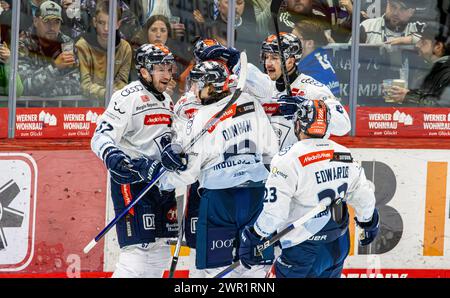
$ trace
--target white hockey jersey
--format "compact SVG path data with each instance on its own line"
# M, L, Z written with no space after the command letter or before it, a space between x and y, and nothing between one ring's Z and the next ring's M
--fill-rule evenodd
M162 189L172 188L192 184L197 180L201 181L199 186L210 189L224 189L244 184L249 181L258 182L267 179L268 171L264 165L268 164L273 156L278 152L277 139L273 131L261 105L251 96L246 93L242 93L235 103L226 111L217 124L209 129L195 144L187 153L189 158L187 170L179 173L169 172L160 180ZM195 115L186 123L184 133L178 132L178 140L184 148L230 100L231 94L216 103L201 107Z
M327 139L307 139L298 142L292 146L282 150L271 162L271 172L266 183L266 196L263 210L254 225L255 231L261 235L268 236L276 230L280 231L318 205L319 201L327 197L331 199L342 198L354 208L357 219L361 222L368 222L373 215L375 204L374 192L365 176L364 170L355 162L349 162L350 152L347 148ZM282 248L287 248L299 244L317 233L327 224L331 217L328 210L307 221L303 226L293 230L281 239ZM344 162L342 158L337 161L332 160L335 153L340 153L348 159Z
M280 92L276 89L275 81L272 81L269 76L263 73L255 67L248 67L248 78L246 88L251 88L251 94L260 94L256 97L261 103L266 113L269 117L273 128L279 139L279 149L284 148L298 141L297 137L295 136L293 122L284 118L279 112L278 107L279 107L278 100L282 94L286 94L286 91ZM346 134L350 131L351 127L349 116L341 104L327 87L313 78L304 74L300 74L291 85L292 95L298 95L310 100L321 99L325 101L330 109L331 116L326 138L331 135L342 136Z
M172 131L171 127L173 115L173 103L169 95L163 92L164 98L161 102L152 93L148 91L140 81L134 81L120 90L115 92L112 97L107 109L97 120L97 128L91 140L91 147L98 157L102 158L105 149L112 146L116 146L132 158L136 158L144 155L151 159L160 160L163 147L162 143L170 143L172 135Z

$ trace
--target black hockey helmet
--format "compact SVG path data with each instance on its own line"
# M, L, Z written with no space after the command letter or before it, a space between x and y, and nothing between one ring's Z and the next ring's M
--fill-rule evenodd
M230 72L225 64L221 62L213 60L205 61L196 64L190 72L188 80L189 86L191 86L196 83L198 92L207 86L212 85L214 89L214 94L219 96L215 99L223 98L222 94L229 91ZM208 104L215 101L208 101ZM202 99L202 104L205 104L203 100Z
M209 38L205 39L201 39L199 36L194 42L193 53L195 59L197 63L198 63L203 60L202 57L202 53L207 49L212 46L216 46L225 47L220 44L216 39Z
M296 62L301 58L302 54L302 46L300 41L298 37L291 33L280 32L280 36L282 48L284 54L284 58L287 59L293 57ZM261 58L261 63L264 63L266 53L272 53L279 54L278 40L276 34L272 34L265 39L262 44L260 56Z
M140 68L146 68L151 74L153 69L153 65L158 64L170 64L175 65L175 59L173 55L169 49L165 46L161 44L144 44L138 48L135 55L135 66L140 76Z
M306 100L302 105L296 114L294 120L296 132L297 136L301 132L313 138L323 138L327 131L331 116L329 108L323 100Z

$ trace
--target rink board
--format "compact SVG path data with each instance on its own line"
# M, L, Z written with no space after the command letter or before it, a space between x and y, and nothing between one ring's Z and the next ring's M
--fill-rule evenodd
M105 225L108 219L106 214L111 212L107 192L106 172L103 165L90 150L18 150L2 151L0 158L0 188L0 202L3 210L0 217L0 226L8 245L0 251L0 277L108 277L114 269L118 251L114 228L87 256L81 252L83 248ZM450 277L449 224L449 172L450 150L412 149L369 149L353 148L353 155L365 168L367 177L375 184L377 203L383 224L377 241L367 249L356 246L358 231L351 222L352 244L351 254L347 259L344 276L349 278L356 277ZM189 274L190 251L186 249L178 266L180 277ZM20 192L14 199L8 186L11 180L18 185ZM7 219L6 211L14 209L16 220Z

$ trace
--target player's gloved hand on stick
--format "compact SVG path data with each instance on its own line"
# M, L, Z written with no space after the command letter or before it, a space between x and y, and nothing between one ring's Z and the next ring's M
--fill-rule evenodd
M142 178L137 171L133 170L133 164L130 157L121 150L116 147L110 147L105 150L103 155L103 159L111 175L112 179L116 182L120 184L125 184L136 183L142 181Z
M358 226L363 230L359 238L359 242L361 246L365 246L369 244L374 240L378 233L379 229L379 214L377 209L375 207L374 212L371 221L367 222L359 222L355 216L355 220Z
M300 96L294 96L282 95L278 100L279 106L279 110L284 117L288 120L292 120L297 111L298 111L307 100L307 99L304 98Z
M180 144L172 143L165 146L161 155L161 161L162 165L166 170L171 171L183 171L187 169L188 158L187 154L184 153L182 148Z
M161 162L156 160L151 160L144 156L141 157L136 159L132 159L132 170L137 171L140 177L141 177L141 181L139 182L150 182L159 172L162 166Z
M240 239L239 252L239 256L241 263L245 268L249 269L255 265L267 265L272 264L274 257L274 250L273 245L260 252L262 250L264 242L267 240L260 236L255 232L253 227L246 226L241 234Z

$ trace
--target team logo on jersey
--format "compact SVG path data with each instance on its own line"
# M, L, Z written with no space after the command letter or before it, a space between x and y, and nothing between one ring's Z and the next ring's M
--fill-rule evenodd
M313 152L303 155L298 158L303 167L313 163L325 160L331 160L333 157L334 150L326 150L322 151L319 151Z
M286 179L288 176L288 175L282 172L276 167L275 167L271 169L271 173L275 176L280 176Z
M176 207L171 208L169 211L168 211L166 215L167 219L171 222L176 222L177 220L177 211Z
M162 124L167 125L171 124L171 116L167 114L153 114L149 115L145 115L144 120L144 125L150 126L151 125L160 125Z

